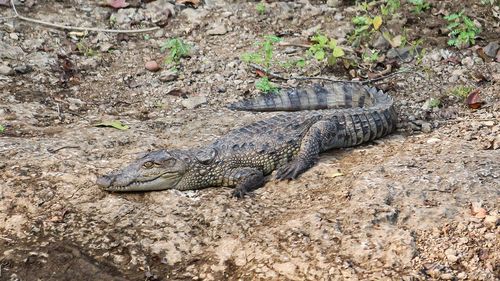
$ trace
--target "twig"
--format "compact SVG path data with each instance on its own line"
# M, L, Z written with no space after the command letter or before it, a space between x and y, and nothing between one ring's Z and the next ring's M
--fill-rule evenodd
M18 18L27 22L34 23L54 28L61 29L81 31L92 31L96 32L117 33L139 33L148 32L160 29L160 27L155 27L142 29L130 30L103 29L99 28L87 27L77 27L71 26L52 23L47 22L27 17L20 15L15 7L14 0L11 0L11 5L15 14L15 16L9 18Z
M331 82L353 83L366 84L381 80L386 79L391 77L402 73L413 72L419 75L419 73L410 69L403 69L386 75L371 79L363 80L364 81L358 80L347 80L333 79L325 77L318 77L296 76L292 76L286 77L271 71L261 66L256 64L250 63L249 65L253 68L263 72L267 74L272 77L284 80L289 80L293 79L298 80L323 80Z
M65 149L72 148L77 149L81 148L78 146L61 146L63 147L55 148L47 148L47 151L51 153L55 153L60 150Z

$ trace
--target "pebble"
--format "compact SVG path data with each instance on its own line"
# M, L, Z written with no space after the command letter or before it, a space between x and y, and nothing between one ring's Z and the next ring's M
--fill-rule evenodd
M497 51L500 49L500 45L496 42L490 42L488 45L483 48L485 54L490 57L494 57L497 55Z
M158 71L160 68L160 67L156 61L152 60L147 62L146 61L145 68L148 70L154 72Z
M19 36L15 33L11 33L10 32L9 37L14 40L18 40L19 38Z
M160 73L159 80L162 82L168 82L176 80L178 78L178 74L176 71L168 70L164 70Z
M430 133L432 131L432 127L430 123L426 122L423 122L421 128L422 132L426 133Z
M0 75L12 75L14 73L13 69L6 65L0 65Z
M186 99L183 99L181 102L182 106L186 108L187 109L193 109L200 106L201 105L207 103L207 98L204 96L193 96Z
M23 64L23 65L16 66L14 69L16 72L16 73L25 74L31 72L33 70L31 66Z
M206 32L207 35L223 35L227 33L228 31L225 26L226 25L220 24L218 24L216 25Z
M410 52L411 48L409 47L402 47L398 48L394 48L390 49L387 53L387 57L388 59L392 59L399 58L403 60L407 59L410 55Z
M453 274L449 273L445 273L441 275L440 278L444 280L452 280L454 278Z
M426 141L428 144L432 144L437 143L441 141L441 139L437 138L430 138Z
M499 224L499 220L497 216L495 215L486 215L484 219L484 224L491 227L495 227Z
M333 8L338 7L340 6L342 1L338 0L327 0L326 5L329 7Z
M469 57L464 57L466 58L462 59L461 63L463 64L461 65L464 65L468 67L472 67L474 65L474 61L473 58Z
M390 47L390 43L385 38L382 34L383 33L378 32L378 33L375 40L373 41L372 46L377 49L380 50L385 50L389 48Z

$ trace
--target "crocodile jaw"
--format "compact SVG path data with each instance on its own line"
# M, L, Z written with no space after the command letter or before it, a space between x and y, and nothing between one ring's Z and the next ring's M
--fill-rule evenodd
M175 189L175 188L182 177L183 176L176 173L166 173L154 178L138 178L126 180L120 179L123 175L119 174L112 174L99 177L96 182L99 187L106 191L115 192L131 192L150 191L171 189Z

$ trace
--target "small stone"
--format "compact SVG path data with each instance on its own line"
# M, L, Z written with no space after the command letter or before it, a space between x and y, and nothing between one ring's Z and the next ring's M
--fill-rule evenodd
M0 65L0 75L12 75L14 73L13 69L6 65Z
M376 34L376 39L373 41L372 46L377 49L380 50L385 50L389 48L390 46L390 42L381 34L383 33L378 32L377 36Z
M158 71L160 68L160 67L156 61L153 60L151 61L146 62L145 67L148 70L154 72Z
M17 66L13 69L17 72L15 73L25 74L31 72L33 70L31 66L27 65L21 65Z
M496 42L490 42L488 45L483 48L484 52L487 56L492 57L494 58L497 54L497 52L500 48L500 45Z
M165 70L160 73L159 80L162 82L168 82L176 80L178 77L178 73L175 71L169 70Z
M207 103L207 98L204 96L193 96L182 100L181 103L186 109L193 109L200 106L201 105Z
M409 47L402 47L398 48L394 48L390 49L387 53L387 58L389 59L393 59L398 58L403 60L407 59L410 55L410 52L411 48Z
M100 44L99 48L101 52L105 52L109 51L109 49L113 46L112 44L108 42L103 42L105 43Z
M219 25L216 25L211 29L206 32L207 35L223 35L227 33L228 31L225 26L226 25L221 24L217 24Z
M428 144L433 144L437 143L441 141L441 139L437 138L429 138L427 141Z
M423 133L430 133L432 131L432 127L430 123L426 122L423 122L421 127L422 127L421 129Z
M490 227L495 227L499 224L499 220L497 216L495 215L486 215L484 219L484 224Z
M326 5L329 7L333 8L337 7L341 5L341 1L339 0L327 0Z
M468 278L467 277L467 274L465 272L461 272L457 274L457 278L461 280L464 279Z
M440 278L444 280L452 280L454 278L453 274L449 273L445 273L441 275Z
M15 33L11 33L10 32L9 37L14 40L18 40L19 38L17 34Z
M486 217L487 215L487 211L483 208L478 208L475 213L474 216L475 217L481 219Z
M474 61L473 58L469 57L464 57L466 58L462 59L461 63L463 64L461 65L464 65L468 67L472 67L474 65Z

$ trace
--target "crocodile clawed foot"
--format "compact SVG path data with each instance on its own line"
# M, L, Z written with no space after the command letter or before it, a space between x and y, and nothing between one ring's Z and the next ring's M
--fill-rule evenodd
M302 172L308 168L308 165L302 161L299 161L295 160L277 169L275 178L278 180L292 180L297 178Z
M234 188L232 192L232 196L238 199L242 199L248 192L247 190L240 188L236 187L238 188Z

